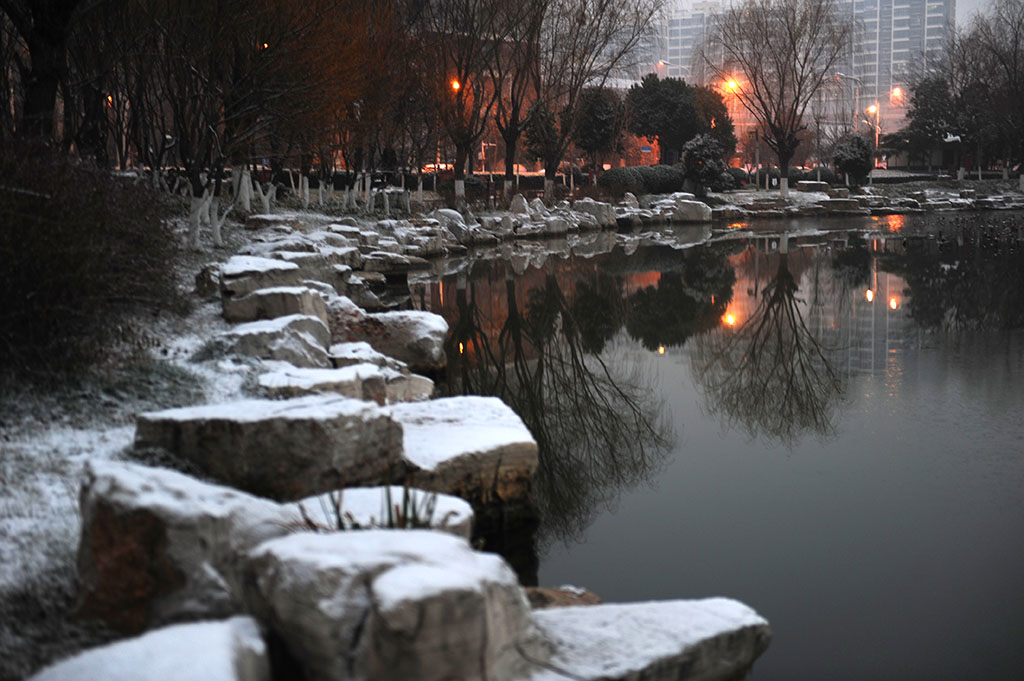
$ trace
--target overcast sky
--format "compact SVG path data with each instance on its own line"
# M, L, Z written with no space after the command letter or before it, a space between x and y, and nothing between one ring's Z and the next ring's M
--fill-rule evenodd
M956 0L956 23L958 27L964 27L968 25L972 16L978 12L986 12L992 0Z

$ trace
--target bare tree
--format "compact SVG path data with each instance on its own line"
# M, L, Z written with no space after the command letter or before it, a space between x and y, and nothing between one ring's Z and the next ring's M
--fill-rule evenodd
M781 194L788 198L788 168L799 144L798 134L805 129L804 117L807 107L828 78L836 64L849 48L854 24L839 12L836 0L747 0L728 9L718 16L716 25L703 49L705 63L717 77L735 79L738 84L735 95L757 121L768 144L777 155L781 176Z
M603 87L616 70L626 70L631 66L638 47L652 37L653 23L665 6L664 0L555 0L549 3L541 35L540 50L535 80L537 98L536 111L543 114L534 123L544 127L534 137L534 150L539 152L545 171L545 197L553 199L554 180L559 166L569 147L579 111L581 95L586 87Z

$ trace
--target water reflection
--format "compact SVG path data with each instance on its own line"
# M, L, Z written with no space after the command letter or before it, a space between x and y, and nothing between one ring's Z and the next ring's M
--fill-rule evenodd
M575 271L571 264L548 261L543 268L531 268L516 278L506 264L495 264L484 278L459 277L441 283L436 297L455 302L445 313L450 323L448 393L499 395L523 418L540 446L540 468L535 483L540 514L545 519L543 539L575 537L602 506L614 501L620 490L646 479L663 461L674 435L651 388L652 376L643 373L614 340L625 321L624 294L629 277L613 277L593 264Z
M825 438L834 434L836 411L843 389L839 372L834 368L830 349L823 346L819 335L812 332L804 318L808 301L812 309L822 306L820 272L815 268L809 299L797 297L798 282L790 268L788 248L771 258L776 261L774 272L762 288L760 278L755 278L753 289L756 304L732 325L726 324L699 337L691 359L693 372L700 385L706 410L721 417L727 427L743 429L752 439L760 437L791 444L806 432ZM767 255L750 249L756 267ZM812 264L820 264L820 258L812 258Z

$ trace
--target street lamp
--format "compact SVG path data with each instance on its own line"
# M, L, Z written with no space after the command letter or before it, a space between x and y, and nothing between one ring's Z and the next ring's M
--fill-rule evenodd
M450 86L453 91L457 93L461 89L461 84L457 78L453 78L450 82Z
M876 153L877 151L879 142L880 124L880 108L876 102L867 107L866 112L875 117L874 127L875 125L875 135L874 139Z

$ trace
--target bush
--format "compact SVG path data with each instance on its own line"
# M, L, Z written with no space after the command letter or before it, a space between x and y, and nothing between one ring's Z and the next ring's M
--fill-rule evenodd
M801 168L790 166L788 169L789 186L795 186L796 182L809 179Z
M733 181L733 186L738 187L743 186L749 182L749 174L743 168L733 167L727 168L727 172L731 177Z
M666 194L681 191L685 180L685 171L679 167L663 165L637 167L642 170L641 175L644 181L644 188L647 193L660 194Z
M598 185L608 191L616 198L620 198L626 192L643 193L644 185L641 174L633 167L620 167L607 170L598 178Z
M686 178L692 181L697 187L697 194L702 197L709 187L712 191L720 191L731 186L732 180L722 159L723 152L720 144L711 136L702 134L695 137L686 143L683 148L685 153L684 164Z
M836 147L833 157L837 171L841 173L848 173L852 181L857 184L862 183L872 169L873 151L872 144L866 138L855 134L847 137L840 141Z
M70 160L43 145L6 144L0 157L0 297L0 368L16 373L71 371L106 358L118 345L141 342L135 322L141 312L168 309L183 310L186 305L175 284L174 267L180 252L180 242L165 218L164 195L155 194L146 183L137 183Z
M835 173L828 166L819 166L806 171L804 180L817 181L820 173L820 181L829 183L830 184L835 184L837 180Z

